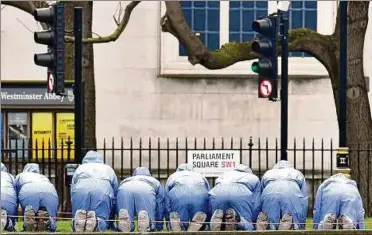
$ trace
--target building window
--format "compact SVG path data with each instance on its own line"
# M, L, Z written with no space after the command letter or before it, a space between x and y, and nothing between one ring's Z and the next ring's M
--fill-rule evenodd
M291 29L302 28L308 28L317 31L317 1L292 1L291 4L290 10L288 11L289 15L289 28ZM312 57L309 54L301 52L293 52L288 55L294 57Z
M30 159L40 161L44 156L44 159L55 158L56 154L58 159L73 160L74 158L74 112L37 111L39 110L31 111L32 110L20 112L6 111L2 113L1 120L2 125L0 130L1 138L1 157L17 158L26 160Z
M29 133L29 129L28 112L9 112L7 116L8 124L8 148L10 151L10 155L12 158L16 157L21 158L28 158L28 153L27 148L28 150Z
M181 1L185 18L195 33L199 33L201 39L210 50L214 50L219 48L230 41L244 42L254 39L255 35L251 27L253 20L277 11L277 1L201 1ZM168 33L161 33L161 75L181 75L185 76L194 75L253 75L253 72L249 69L253 60L240 62L226 68L217 70L209 70L200 65L192 66L188 60L186 51L174 36ZM336 15L337 3L330 1L293 1L289 13L289 25L291 29L307 27L323 34L332 34L334 29ZM290 53L289 66L289 74L294 75L328 75L326 69L314 58L302 52ZM165 3L160 3L161 7L160 15L162 15L166 12ZM322 21L322 25L317 23Z
M252 22L260 17L267 16L268 14L268 1L230 1L229 16L229 40L232 41L243 42L252 40L255 38L255 34L252 28Z
M64 158L65 159L74 159L74 113L57 113L56 116L56 138L58 151L57 156L58 159ZM67 151L66 144L70 144L71 151ZM64 146L64 148L62 151L62 146Z
M4 120L5 122L4 117L4 113L1 113L1 122L0 137L1 153L3 153L4 145L5 141L3 140L5 140L4 131L4 125L5 123Z
M32 115L32 147L33 151L32 155L33 159L37 158L40 159L45 158L49 158L53 151L49 151L50 148L53 148L53 114L50 112L33 112Z
M181 1L184 16L189 25L194 32L200 35L201 41L211 50L219 49L220 39L219 35L220 31L220 1ZM187 52L184 46L181 43L179 46L179 56L187 56Z

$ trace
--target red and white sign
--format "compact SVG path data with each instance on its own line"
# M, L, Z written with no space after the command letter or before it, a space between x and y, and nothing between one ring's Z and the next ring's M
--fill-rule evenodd
M198 172L206 177L217 177L221 175L225 172L230 170L236 167L240 164L240 151L236 150L187 150L187 157L188 163L192 164L195 171Z
M264 97L265 98L269 98L272 94L273 90L273 86L271 81L269 80L262 80L260 84L259 85L259 92L260 96Z
M48 93L53 93L54 89L55 80L53 74L50 72L48 72L47 75L47 89Z

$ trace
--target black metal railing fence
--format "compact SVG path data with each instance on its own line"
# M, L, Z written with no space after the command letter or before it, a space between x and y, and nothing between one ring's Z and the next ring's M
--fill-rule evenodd
M187 162L187 152L193 150L235 150L240 152L240 162L250 167L260 179L265 171L272 168L280 159L280 150L277 139L271 141L259 138L255 141L251 138L245 139L223 138L219 139L213 138L210 142L205 138L165 139L155 138L123 139L125 138L116 139L112 138L111 140L103 139L101 144L96 150L103 156L104 162L115 169L119 181L131 175L136 167L144 166L149 168L153 176L157 178L163 183L176 169L179 164ZM60 197L61 211L69 210L66 203L69 199L68 189L65 180L65 165L71 163L75 163L73 144L69 139L58 144L50 140L31 143L31 141L17 140L17 144L4 145L2 140L1 157L1 162L7 166L8 172L15 175L21 173L25 165L31 162L38 163L42 174L46 175L56 187ZM303 139L299 141L295 138L288 150L288 160L294 164L295 168L301 171L305 176L308 184L309 206L309 213L312 214L313 200L320 183L335 173L336 147L332 139L328 141L311 139L310 144ZM367 157L367 163L368 175L362 178L372 181L372 159L370 154L372 148L366 149L350 149L350 154L359 158ZM365 202L366 214L370 216L372 204L371 200L372 190L369 190ZM213 187L215 178L208 178ZM361 178L360 173L356 180L359 185ZM85 153L91 149L84 149ZM362 166L358 165L358 170Z

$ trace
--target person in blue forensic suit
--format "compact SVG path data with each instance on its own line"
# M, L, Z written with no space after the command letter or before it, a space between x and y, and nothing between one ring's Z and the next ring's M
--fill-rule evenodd
M227 230L254 230L253 222L254 224L260 210L261 203L260 199L261 193L261 186L259 178L255 176L250 168L242 164L233 169L226 172L221 176L217 178L215 187L209 191L211 207L213 214L211 221L211 231L220 231L222 227L222 221L226 222L224 229Z
M71 189L71 201L73 217L72 230L77 232L86 231L90 232L95 231L103 231L109 229L112 223L107 221L112 215L112 210L115 205L115 195L117 191L118 185L117 177L114 171L110 166L105 164L101 155L95 151L88 151L82 161L82 164L76 169L72 178Z
M259 215L257 221L257 230L264 230L268 229L273 230L300 230L305 229L306 218L308 209L307 187L305 178L301 172L295 169L291 162L282 160L277 163L272 169L267 171L263 176L261 182L262 191L261 198L262 211Z
M13 175L9 174L5 165L1 162L1 189L0 193L1 203L1 210L0 231L6 230L7 231L14 231L15 224L16 220L15 216L17 215L17 206L18 208L17 196L15 186L15 181Z
M165 186L166 216L166 220L171 222L167 224L168 230L179 231L198 231L206 227L204 223L210 216L209 199L208 192L210 188L209 184L205 177L193 170L193 166L190 164L181 164L177 169L168 179ZM190 225L187 223L191 221Z
M336 219L338 218L339 229L365 229L364 220L364 210L362 200L355 181L347 178L344 174L335 174L323 182L319 187L316 195L313 214L314 229L336 229Z
M164 191L162 185L156 178L152 177L148 168L144 167L137 167L132 176L123 180L120 184L117 195L118 230L124 232L134 231L134 216L138 215L138 228L139 232L159 231L163 231L164 199Z
M56 189L47 177L41 174L40 173L39 165L35 163L29 163L25 165L23 172L17 175L15 181L15 186L18 193L18 200L22 208L24 219L23 229L27 231L44 231L48 230L53 232L56 231L56 222L59 200Z

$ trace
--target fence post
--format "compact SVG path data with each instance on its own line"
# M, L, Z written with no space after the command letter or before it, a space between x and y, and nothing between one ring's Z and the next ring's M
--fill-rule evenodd
M71 142L70 137L67 138L69 139L65 142L67 145L67 158L69 162L70 160L71 154L71 150L72 140ZM74 159L75 161L77 160L75 159Z
M252 149L253 145L254 145L252 140L252 136L250 136L248 145L249 149L249 167L252 168Z
M63 203L64 205L63 211L65 212L69 212L72 210L70 198L71 197L70 192L70 185L66 185L65 181L67 180L65 178L63 185L64 190L63 190L65 194L65 199ZM65 142L67 146L67 164L71 163L70 162L71 156L71 149L72 141L71 141L69 136L68 135L68 140ZM63 153L62 155L62 169L64 173L66 165L64 164L63 163ZM81 157L80 155L77 159L76 156L74 160L77 164L79 163L78 159L82 158ZM61 151L63 152L63 147L62 150ZM81 150L80 153L82 152ZM62 145L63 146L63 142ZM76 152L76 149L75 150Z

